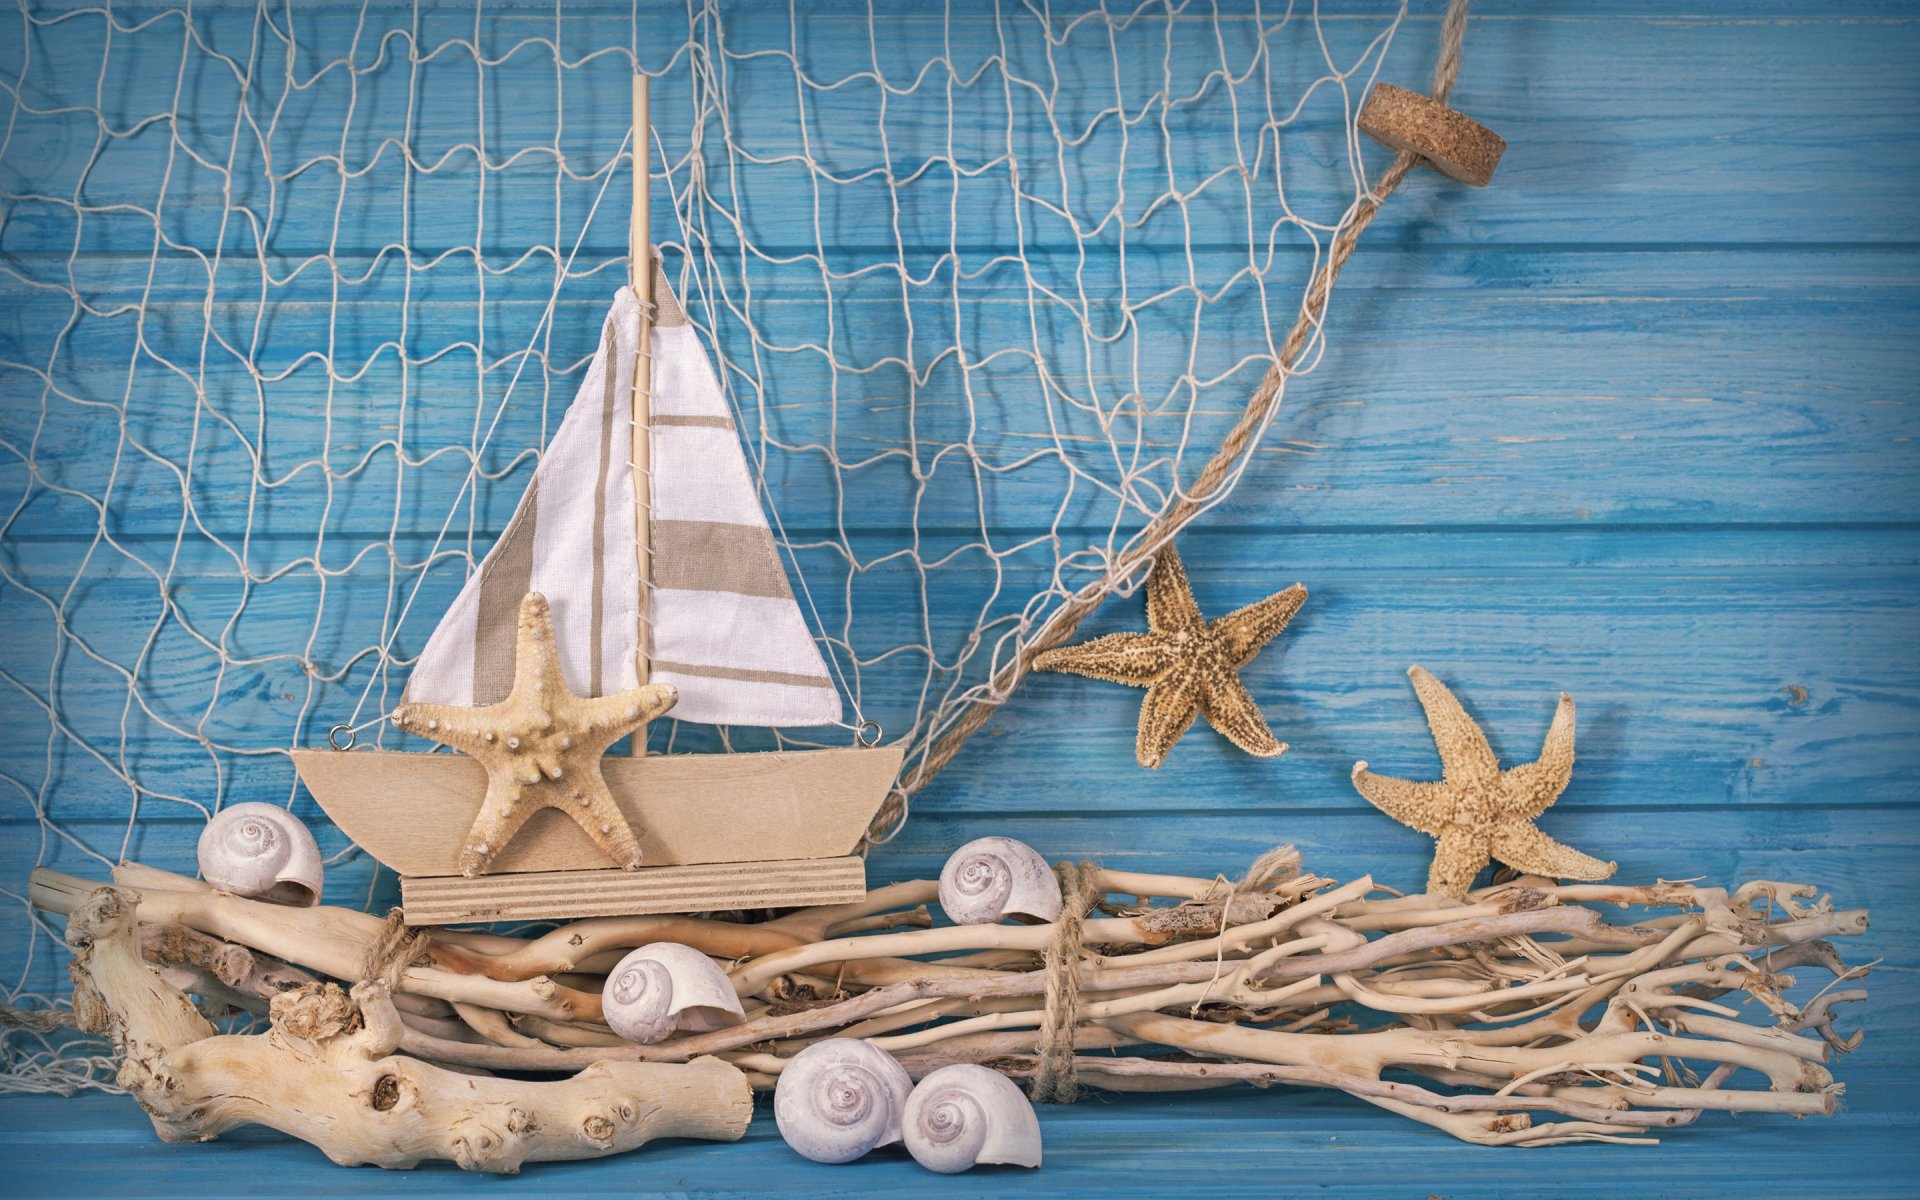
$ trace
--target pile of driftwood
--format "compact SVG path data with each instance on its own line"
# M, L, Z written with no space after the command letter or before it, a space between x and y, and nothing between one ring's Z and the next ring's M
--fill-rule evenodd
M1080 1089L1179 1091L1246 1083L1335 1089L1475 1143L1511 1145L1640 1140L1714 1110L1826 1115L1842 1090L1824 1064L1858 1041L1833 1032L1833 1006L1865 995L1831 985L1798 1004L1785 998L1799 967L1854 979L1826 939L1864 931L1867 912L1837 909L1806 885L1760 881L1729 890L1683 883L1562 885L1526 877L1453 899L1392 894L1365 877L1343 884L1301 872L1297 855L1271 852L1238 882L1104 870L1091 864L1061 864L1065 911L1052 923L933 924L934 881L881 886L859 903L754 921L668 916L585 919L527 938L453 930L418 931L350 909L282 907L223 894L189 878L129 863L106 884L37 870L31 896L42 909L67 916L79 1023L110 1035L125 1063L119 1080L147 1107L163 1137L202 1140L241 1123L264 1123L315 1143L338 1161L403 1167L433 1156L484 1169L625 1150L655 1136L739 1137L752 1113L750 1088L769 1089L795 1053L826 1037L860 1038L893 1055L914 1078L962 1061L1030 1080L1038 1098L1069 1099ZM605 973L634 946L677 941L717 959L744 1005L744 1021L643 1045L622 1041L601 1018ZM207 1018L229 1008L271 1015L269 1033L219 1036Z

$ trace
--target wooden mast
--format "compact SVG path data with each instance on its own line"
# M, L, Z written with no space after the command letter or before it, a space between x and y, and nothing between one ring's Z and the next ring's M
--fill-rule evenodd
M652 290L653 269L650 234L650 97L648 76L636 70L632 80L631 138L633 177L629 264L630 282L639 301L640 323L632 393L631 452L636 509L635 536L639 586L636 679L643 685L650 676L651 510L650 425ZM647 726L643 724L632 734L631 753L637 757L647 754Z

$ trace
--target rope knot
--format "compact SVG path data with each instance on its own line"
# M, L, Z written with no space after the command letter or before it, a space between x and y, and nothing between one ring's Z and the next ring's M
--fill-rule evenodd
M406 969L426 959L431 933L430 928L409 929L405 922L405 913L401 907L390 908L381 932L368 946L361 965L360 979L383 983L389 992L397 992Z
M1075 1031L1078 1020L1079 998L1078 966L1083 947L1083 931L1086 914L1103 893L1098 885L1099 867L1091 861L1077 863L1065 862L1055 865L1063 899L1061 914L1054 928L1054 936L1045 951L1045 1010L1038 1038L1036 1068L1029 1093L1035 1102L1074 1103L1080 1093L1075 1062Z

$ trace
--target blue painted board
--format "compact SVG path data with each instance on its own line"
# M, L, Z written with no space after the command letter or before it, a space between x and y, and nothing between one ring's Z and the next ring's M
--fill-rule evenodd
M1651 791L1681 806L1802 805L1841 795L1851 804L1910 805L1911 780L1886 768L1911 748L1920 666L1885 651L1907 633L1919 573L1912 534L1897 530L1686 530L1656 527L1626 538L1616 529L1192 533L1185 545L1204 608L1222 614L1296 578L1310 585L1310 601L1286 636L1244 672L1290 752L1280 765L1233 755L1205 728L1196 730L1155 776L1143 780L1129 757L1140 693L1063 676L1034 677L925 800L934 810L1031 810L1035 794L1062 811L1165 808L1168 795L1212 791L1226 808L1282 801L1304 812L1358 805L1346 778L1356 758L1410 777L1438 770L1404 670L1419 661L1456 686L1508 762L1532 756L1562 688L1579 702L1581 770L1558 812L1640 802ZM125 681L82 655L68 655L59 672L68 728L158 796L207 801L214 795L288 794L292 785L283 753L212 754L125 707ZM283 745L318 743L330 721L346 717L355 695L331 696L302 724L306 682L295 660L226 671L222 707L205 728L229 743L271 724ZM137 654L159 609L153 581L137 577L92 583L88 603L69 610L69 626L100 653L122 662ZM195 728L220 660L207 646L174 636L153 648L143 696L176 727ZM56 763L49 810L62 820L124 813L127 796L100 764L68 749ZM273 631L301 619L310 588L269 586L254 595L229 645L265 654ZM174 603L201 628L217 635L239 594L233 582L207 578L173 590ZM862 580L861 600L886 618L867 632L906 641L914 597L900 577ZM863 670L862 708L887 725L912 706L917 675ZM375 640L383 596L334 585L342 645ZM0 647L0 666L19 679L46 678L51 648L37 641ZM1088 625L1089 634L1143 627L1141 600L1116 599ZM73 549L42 547L20 573L31 582L73 570ZM0 719L28 729L45 717L25 693L0 689ZM37 600L0 592L0 619L29 621L44 610ZM966 625L965 597L949 592L935 597L935 620ZM14 775L34 791L49 777L43 763L20 762ZM0 793L0 818L26 815L19 799Z
M913 823L872 861L880 880L929 875L955 843L991 831L1141 869L1233 872L1269 843L1295 840L1320 872L1417 885L1425 841L1371 813L1344 781L1354 757L1411 777L1437 770L1403 671L1418 660L1454 683L1509 762L1534 752L1559 688L1579 699L1581 766L1549 829L1622 863L1622 876L1807 877L1877 916L1849 958L1881 958L1843 1113L1828 1122L1710 1115L1654 1150L1476 1151L1345 1098L1287 1091L1111 1099L1046 1112L1047 1169L940 1181L899 1157L826 1171L784 1153L763 1113L743 1146L671 1145L610 1162L533 1169L515 1182L342 1170L270 1133L162 1147L123 1098L0 1099L14 1194L578 1194L1088 1190L1155 1195L1284 1189L1359 1195L1907 1196L1919 1162L1920 991L1913 979L1920 716L1920 481L1914 400L1920 17L1908 3L1726 2L1692 6L1479 4L1457 103L1511 140L1498 181L1484 192L1417 175L1388 206L1341 281L1318 369L1298 379L1239 490L1182 543L1204 607L1219 612L1300 578L1314 594L1294 629L1246 673L1291 753L1256 764L1198 728L1153 776L1130 762L1136 694L1078 679L1035 679L919 800ZM261 55L253 102L283 115L260 143L232 137L233 76L181 51L184 17L160 5L87 11L0 44L12 115L1 156L0 329L0 509L17 511L0 541L0 889L14 896L35 862L96 876L120 853L187 870L201 803L296 796L280 746L314 743L351 697L313 682L377 636L393 580L379 546L423 556L552 291L554 265L526 242L571 243L625 129L625 50L555 73L543 36L570 62L626 43L627 5L342 6L300 9L297 53L238 0L193 6L195 36L237 63ZM896 193L869 179L812 196L790 163L714 180L761 247L800 261L744 268L764 346L742 346L739 279L697 287L735 389L830 630L844 620L843 571L899 545L910 526L908 459L877 458L834 490L815 443L858 457L964 435L963 384L987 417L973 449L995 466L1032 452L1033 347L1069 369L1057 386L1078 400L1164 394L1194 359L1201 445L1236 413L1313 248L1282 225L1246 277L1184 310L1143 309L1138 338L1079 350L1079 316L1106 332L1147 295L1232 276L1278 205L1215 187L1120 234L1076 240L1045 198L1091 229L1107 204L1138 221L1144 200L1203 165L1272 153L1259 83L1233 84L1239 125L1175 106L1164 164L1149 126L1099 118L1114 95L1131 115L1157 86L1248 62L1245 5L1225 4L1226 50L1195 8L1170 27L1150 8L1106 49L1056 4L1051 57L1027 5L877 6L843 2L730 4L718 24L743 149L788 154L803 123L832 171L926 169ZM578 375L624 251L622 183L587 230L549 331L479 461L496 477L463 512L421 595L430 616L498 530ZM979 485L967 462L921 456L924 549L955 556L930 584L886 567L858 576L856 649L897 644L919 603L957 631L991 585L974 506L1014 540L1052 525L1060 480L1042 465ZM153 250L155 181L167 168L170 130L157 123L95 155L91 113L26 111L98 104L114 128L165 107L178 88L180 143L237 168L236 203L275 217L264 260L283 283L263 310L250 239L219 227L220 177L175 155L158 227L190 249ZM160 610L156 571L179 608L142 668L138 694L163 720L194 726L215 659L190 630L261 662L226 675L209 733L259 753L207 752L160 733L118 676L69 647L55 671L49 597L63 598L68 631L119 663L133 660ZM1323 222L1343 204L1337 94L1325 90L1285 127L1289 202ZM690 152L683 9L660 9L674 36L643 46L672 169ZM0 917L0 977L49 993L64 974L54 939L13 901ZM205 353L205 401L151 356L202 367L202 316L273 370L271 436L259 437L260 393L216 346ZM456 46L413 69L414 97L376 64L407 44L362 33L415 26L422 46L468 36L494 64L477 94L472 56ZM1422 4L1396 37L1383 78L1417 86L1428 72L1439 6ZM352 855L331 872L332 896L389 904L393 877ZM1382 27L1377 4L1322 6L1336 54ZM1046 161L1043 92L1090 149L1064 174ZM862 701L882 716L907 706L918 675L863 668ZM818 273L897 254L916 278L836 280L830 306ZM1058 524L1070 544L1098 544L1110 512L1081 497ZM285 165L323 151L349 162L260 187L263 145ZM1310 38L1274 36L1276 79L1318 70ZM391 136L448 165L407 195ZM70 316L71 280L101 312L145 301L144 356L125 316ZM299 561L326 509L328 601ZM910 88L936 55L984 85ZM1087 632L1137 627L1139 600L1117 599ZM1006 561L1010 584L1030 589L1052 550ZM792 46L818 78L797 94L777 52ZM36 697L51 694L85 746L53 732ZM1170 459L1178 434L1149 424L1142 452ZM197 471L185 481L139 452L181 459L193 444ZM455 453L397 472L397 457L452 443ZM985 365L928 364L958 339ZM1056 402L1069 452L1086 416ZM993 158L1019 155L1025 201ZM997 56L1039 89L999 86ZM494 171L482 189L471 150L483 138ZM149 789L134 824L122 773ZM414 654L430 623L409 621L399 649ZM1062 297L1029 309L1029 278ZM580 176L557 187L552 146Z
M1916 1114L1907 1080L1873 1072L1857 1084L1856 1106L1840 1119L1850 1123L1847 1166L1807 1155L1808 1126L1791 1118L1756 1117L1690 1129L1654 1148L1566 1147L1547 1153L1503 1153L1405 1133L1396 1118L1340 1096L1281 1091L1189 1095L1173 1099L1106 1097L1044 1114L1048 1162L1037 1174L1004 1167L944 1178L921 1169L896 1147L845 1167L811 1165L786 1151L764 1110L742 1144L716 1147L683 1141L596 1163L542 1165L511 1181L468 1177L446 1168L424 1168L400 1177L334 1167L309 1146L247 1132L207 1145L155 1148L144 1121L129 1120L124 1099L90 1097L60 1104L0 1098L0 1142L10 1154L37 1159L71 1135L73 1121L92 1131L84 1155L60 1156L58 1180L65 1195L122 1196L130 1185L153 1197L250 1197L294 1182L313 1195L452 1196L576 1196L595 1188L623 1195L746 1197L779 1193L827 1196L1017 1196L1096 1193L1163 1197L1216 1196L1224 1185L1339 1197L1442 1196L1467 1200L1523 1195L1559 1200L1631 1195L1678 1200L1725 1193L1783 1200L1831 1193L1877 1200L1909 1197L1916 1156L1910 1133ZM29 1174L29 1184L55 1178Z

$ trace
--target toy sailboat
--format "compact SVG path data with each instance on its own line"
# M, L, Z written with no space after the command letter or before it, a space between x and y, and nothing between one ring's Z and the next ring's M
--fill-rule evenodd
M661 272L648 240L646 171L636 165L632 278L611 305L596 356L510 522L436 628L407 680L404 701L474 708L502 701L514 683L517 612L527 592L547 596L561 672L570 691L583 696L611 695L648 682L671 683L679 694L672 718L723 725L817 726L841 721L841 697L793 594L724 395L695 333ZM601 774L641 845L641 869L621 870L575 821L552 809L536 813L477 877L460 875L460 853L487 791L486 771L464 754L338 749L292 751L297 773L330 818L359 845L399 874L409 924L720 910L841 903L865 894L864 862L854 854L900 769L903 745L754 753L647 755L644 726L635 736L636 757L606 757ZM646 161L646 80L635 77L635 164Z

